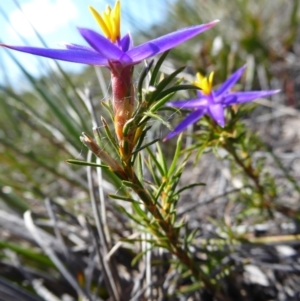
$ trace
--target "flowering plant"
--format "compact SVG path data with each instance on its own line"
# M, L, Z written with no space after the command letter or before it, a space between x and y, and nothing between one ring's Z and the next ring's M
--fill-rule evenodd
M197 151L196 162L202 153L211 149L225 151L252 182L253 201L258 209L269 212L274 208L283 214L290 213L285 206L278 206L272 202L274 198L274 186L271 180L261 179L260 167L255 165L251 157L249 145L252 138L247 133L241 121L245 108L241 104L279 93L279 90L245 91L236 90L236 84L241 78L247 66L241 67L231 75L217 89L213 90L213 71L207 78L197 73L197 80L191 84L178 77L183 72L184 67L164 76L160 70L170 50L217 25L218 20L204 24L188 27L135 46L129 33L121 37L120 22L120 1L116 1L114 8L108 6L102 15L90 6L90 10L105 36L86 28L79 28L80 33L89 46L65 44L65 49L52 49L1 44L5 48L48 58L103 67L110 71L112 103L102 103L111 119L101 116L102 126L93 127L93 137L85 132L79 138L89 151L89 160L93 153L97 159L84 161L71 159L67 163L87 166L90 197L98 234L96 238L96 250L99 242L100 255L98 259L101 265L108 294L112 300L126 300L131 299L121 295L125 288L116 270L114 251L116 246L124 241L134 244L142 242L143 248L133 256L132 265L138 263L141 258L155 249L159 249L168 254L168 270L177 272L182 292L189 292L204 289L211 294L218 296L217 277L211 277L211 272L219 262L217 252L205 253L211 255L211 261L203 261L197 253L197 245L195 241L197 230L190 231L188 221L178 215L177 205L184 192L198 186L206 185L201 182L183 185L180 181L185 168L194 151ZM95 186L91 166L101 170L116 184L117 192L108 194L110 198L116 201L116 206L131 227L137 231L138 237L132 236L121 237L118 242L108 239L111 235L106 223L106 217L99 210L95 188L101 188L101 181ZM188 114L174 129L163 113L170 110L183 113L188 109ZM168 128L168 133L162 137L149 138L153 121L159 122ZM161 58L146 63L137 84L134 83L134 67L142 62L159 54ZM82 297L93 300L83 288L84 283L79 276L77 281L70 281ZM192 126L201 130L189 134L194 139L192 145L185 147L184 139L187 128ZM179 135L170 159L165 148L173 144L172 138ZM101 209L105 212L105 203L110 201L100 194ZM234 242L235 236L227 228L226 236ZM28 211L24 219L33 227ZM225 267L220 277L230 272L230 268ZM95 111L90 115L96 125ZM60 265L60 271L66 276L65 268ZM178 93L182 93L179 100L174 100Z

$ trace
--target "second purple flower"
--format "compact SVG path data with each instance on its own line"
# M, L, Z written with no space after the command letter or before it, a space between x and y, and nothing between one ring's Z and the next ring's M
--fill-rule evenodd
M191 109L194 111L177 125L173 131L168 134L164 140L167 140L182 132L190 125L197 122L203 115L208 114L219 126L224 127L225 121L224 109L229 106L236 104L248 102L252 101L258 98L266 97L280 92L280 90L253 91L239 92L230 92L230 90L240 78L245 70L246 65L239 69L233 74L215 91L212 88L214 72L212 73L206 78L199 73L197 75L197 79L193 84L201 89L201 91L197 90L197 97L193 99L170 102L167 105L181 109Z

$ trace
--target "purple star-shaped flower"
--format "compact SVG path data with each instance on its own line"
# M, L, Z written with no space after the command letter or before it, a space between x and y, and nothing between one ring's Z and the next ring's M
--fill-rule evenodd
M189 115L175 127L175 129L166 136L165 141L180 133L190 125L197 122L204 114L208 114L211 118L215 120L218 125L224 127L225 123L224 108L236 104L248 102L260 98L269 96L281 91L279 90L256 91L238 92L230 92L230 90L240 78L245 70L246 66L239 69L226 80L217 91L212 91L212 84L213 74L210 75L209 78L205 78L198 74L198 80L194 84L199 87L203 91L197 91L197 98L188 100L170 102L166 105L173 107L176 107L182 109L193 109L193 112Z
M115 43L109 39L90 29L82 28L78 28L81 35L86 40L90 47L73 44L65 44L66 49L50 49L34 47L20 46L13 46L5 44L0 44L0 46L19 51L45 57L59 60L92 65L96 65L110 68L112 63L117 63L120 67L124 67L137 64L143 60L166 51L184 42L209 29L218 23L218 19L214 21L206 24L189 27L176 31L134 47L130 34L128 34Z

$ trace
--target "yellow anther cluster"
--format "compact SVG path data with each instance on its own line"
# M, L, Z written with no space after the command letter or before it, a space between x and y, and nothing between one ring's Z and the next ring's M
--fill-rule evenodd
M211 72L209 76L207 77L204 76L199 73L197 73L197 79L193 84L201 89L203 91L201 91L202 93L207 95L211 93L212 89L213 82L214 72Z
M89 8L93 16L102 30L104 34L111 42L115 43L120 37L120 1L116 1L115 5L113 9L109 6L107 6L105 11L102 13L102 17L93 7L90 6Z

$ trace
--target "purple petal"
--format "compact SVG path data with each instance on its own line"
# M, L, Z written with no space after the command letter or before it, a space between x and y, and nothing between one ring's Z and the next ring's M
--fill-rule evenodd
M242 103L252 101L258 98L261 98L269 96L280 92L280 90L269 90L267 91L259 91L239 92L234 92L229 94L225 96L222 102L223 104L227 106L238 103Z
M94 49L89 47L76 44L70 43L63 43L59 44L61 45L68 49L75 50L90 51L96 52L95 51Z
M59 60L72 62L93 65L107 66L108 64L107 59L98 53L91 51L84 50L60 49L50 49L34 47L18 46L13 46L2 44L0 46L1 46L18 51L40 56Z
M229 106L233 104L237 103L237 95L236 97L235 93L230 93L220 98L220 102L225 106Z
M215 96L218 97L222 95L224 93L228 92L229 89L239 80L243 73L246 67L246 65L239 69L228 78L215 93Z
M214 119L217 123L219 125L222 127L224 127L225 124L224 109L222 104L213 104L208 107L208 112L212 119Z
M204 107L208 105L208 101L204 98L198 99L199 98L195 99L180 101L168 102L167 105L172 107L176 107L182 109L190 108L193 109L201 107Z
M94 31L89 29L83 28L78 28L78 29L80 33L83 37L89 44L94 49L99 52L102 56L106 57L109 61L118 61L122 63L127 64L131 63L131 59L117 46L114 44L108 39Z
M176 126L174 130L167 135L164 140L165 141L171 138L180 133L190 125L198 121L206 112L207 111L206 108L204 109L199 109L194 111L190 114L182 121Z
M218 23L220 21L216 20L206 24L195 26L188 27L168 34L158 38L135 47L127 52L127 53L135 63L139 62L150 57L166 51L177 46L203 32L209 29Z
M129 33L127 34L121 39L120 43L121 49L125 52L126 52L131 49L132 49L133 45L133 41Z

